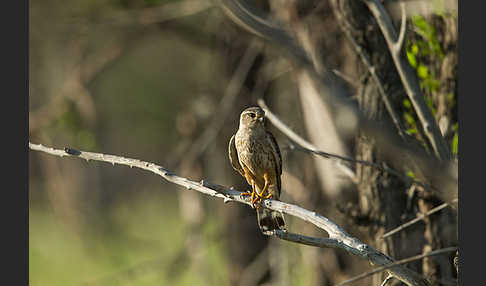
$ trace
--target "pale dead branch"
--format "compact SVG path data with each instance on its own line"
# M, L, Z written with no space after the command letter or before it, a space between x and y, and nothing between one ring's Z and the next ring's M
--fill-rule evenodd
M338 225L329 219L317 213L292 204L279 201L266 199L261 206L290 215L311 223L317 227L327 232L329 236L328 238L318 238L287 232L277 231L267 234L282 239L298 243L320 247L340 248L363 259L367 260L374 265L384 266L390 274L399 279L408 285L430 285L427 281L414 272L406 268L399 265L393 265L393 259L348 234ZM223 199L226 202L234 201L248 205L252 205L250 201L245 199L240 196L241 192L217 184L213 184L205 181L197 182L178 176L161 166L150 162L113 155L75 150L70 148L58 149L48 147L38 144L33 144L29 141L29 149L61 157L76 157L84 159L89 162L90 160L110 163L114 166L116 164L142 169L156 174L168 181L183 187L188 190L198 191L203 194Z
M355 160L353 159L334 154L328 153L323 152L317 149L314 145L307 141L297 134L292 130L275 115L268 107L263 99L259 98L257 101L258 105L263 109L264 109L266 118L277 128L299 147L295 146L293 147L298 148L303 148L303 149L313 153L318 154L334 161L337 167L354 182L356 182L356 175L353 170L346 166L341 163L343 161L350 161L355 162Z
M258 105L265 110L266 116L271 123L291 140L295 145L289 145L289 148L314 154L335 161L337 167L341 169L343 173L347 175L354 181L356 176L353 170L348 166L342 164L342 162L360 164L366 166L372 167L384 172L387 172L396 176L406 183L409 184L415 184L422 187L426 190L430 191L431 187L423 183L401 173L383 164L383 165L373 162L355 159L318 150L314 145L304 139L287 126L282 120L269 109L264 100L260 98L258 101Z
M399 36L395 45L394 46L394 52L395 52L399 53L402 49L406 31L406 21L407 17L405 8L405 4L402 2L400 2L401 16L401 22Z

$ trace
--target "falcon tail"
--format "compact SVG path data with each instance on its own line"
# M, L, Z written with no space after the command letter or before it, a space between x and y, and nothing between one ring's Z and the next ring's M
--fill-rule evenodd
M274 230L278 230L287 231L286 226L284 218L282 213L275 211L270 210L263 207L262 207L257 210L257 218L259 226L261 230L264 234L268 233Z

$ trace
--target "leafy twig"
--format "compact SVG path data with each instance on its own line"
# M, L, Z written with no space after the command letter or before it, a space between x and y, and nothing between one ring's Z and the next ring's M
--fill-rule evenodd
M417 77L406 60L402 55L401 51L404 34L404 23L403 18L404 8L402 5L402 21L401 34L397 35L396 31L388 14L382 4L377 0L363 0L376 20L383 34L406 92L412 104L423 127L425 133L432 146L437 157L442 160L450 160L452 156L448 146L441 133L432 113L426 103L420 87L419 82Z

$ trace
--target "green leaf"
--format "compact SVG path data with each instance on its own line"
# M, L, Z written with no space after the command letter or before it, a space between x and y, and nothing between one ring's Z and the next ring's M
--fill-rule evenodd
M421 31L423 31L427 29L428 25L427 23L422 16L418 15L414 16L413 15L412 20L413 24Z
M405 131L410 135L415 134L417 134L417 132L418 132L416 128L410 128Z
M405 108L410 109L411 109L411 103L409 99L404 99L402 103Z
M417 67L417 73L420 78L425 79L429 76L428 69L425 65L421 64Z
M418 46L416 45L418 44L413 44L411 47L410 51L413 55L417 55L419 50Z
M409 113L404 113L405 120L410 124L410 125L415 126L415 120L411 114Z
M412 52L408 52L407 50L407 55L408 61L413 68L416 68L417 64L417 61L415 56Z

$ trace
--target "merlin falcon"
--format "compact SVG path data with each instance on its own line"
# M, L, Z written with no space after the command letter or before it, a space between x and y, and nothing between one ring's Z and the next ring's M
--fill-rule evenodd
M285 222L282 213L264 208L261 208L261 204L264 199L279 199L281 192L282 159L277 141L271 133L265 129L265 113L260 107L251 107L244 110L240 116L239 129L230 139L228 150L229 159L233 168L242 176L246 179L247 183L251 186L251 191L242 194L242 195L251 197L252 207L257 209L257 217L259 226L263 233L267 233L276 230L285 230Z

